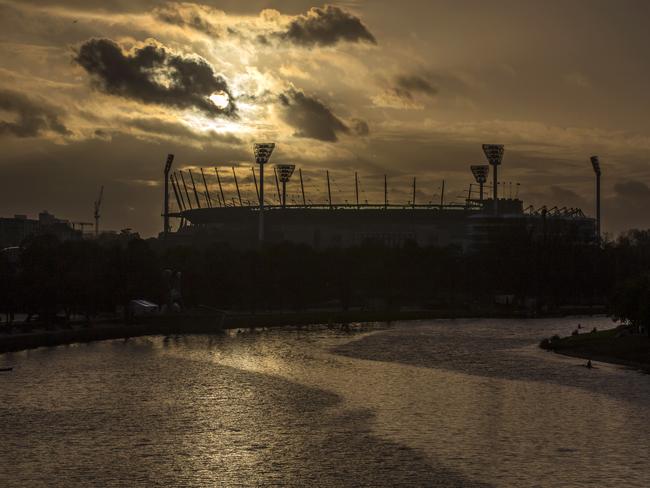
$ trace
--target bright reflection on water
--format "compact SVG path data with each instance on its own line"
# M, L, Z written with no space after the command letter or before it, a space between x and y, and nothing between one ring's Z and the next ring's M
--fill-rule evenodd
M579 320L585 328L612 326L607 319L557 319L527 321L507 320L428 321L387 325L352 334L319 328L306 330L286 329L238 333L215 337L144 338L38 350L0 357L0 366L14 365L13 373L0 373L0 438L4 447L0 462L0 486L280 486L503 486L650 487L650 376L601 363L593 371L579 366L583 361L543 352L535 346L542 337L570 332Z

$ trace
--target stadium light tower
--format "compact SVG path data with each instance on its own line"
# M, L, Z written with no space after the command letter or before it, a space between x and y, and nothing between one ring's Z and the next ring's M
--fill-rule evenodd
M601 185L601 171L600 164L598 156L595 155L590 158L593 169L596 176L596 235L598 242L600 242L601 230L601 193L600 189Z
M163 235L166 240L170 229L169 220L169 181L170 177L169 175L171 167L173 162L174 156L173 154L168 154L165 165L164 170L164 222Z
M264 210L264 171L263 173L264 165L268 162L275 147L275 143L254 143L254 154L256 163L260 165L260 180L259 189L260 193L259 206L259 218L258 237L260 244L264 242L264 222L263 218Z
M493 191L494 209L494 213L498 215L498 176L497 167L501 164L504 152L504 146L499 144L483 144L482 148L489 164L493 166Z
M289 180L293 174L295 169L295 165L291 164L283 164L279 165L276 165L277 172L281 183L282 183L282 207L284 208L286 205L286 185Z
M486 183L489 173L489 165L471 165L470 167L473 175L480 188L480 201L483 202L484 196L484 184Z

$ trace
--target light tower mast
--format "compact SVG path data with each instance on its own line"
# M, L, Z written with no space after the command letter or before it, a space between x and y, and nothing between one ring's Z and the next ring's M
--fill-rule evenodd
M172 164L174 158L174 154L168 154L164 169L164 212L163 219L164 217L163 233L164 237L166 239L170 229L169 222L169 183L170 175L169 175Z
M95 230L95 237L97 238L99 234L99 228L100 210L103 197L103 191L104 187L102 184L98 198L94 203L94 208Z
M256 162L260 167L260 172L259 191L260 195L259 202L259 216L258 239L260 244L262 244L264 240L264 219L263 221L264 213L264 171L263 173L264 166L269 160L275 147L275 143L254 143L254 155Z
M501 164L504 152L504 146L499 144L483 144L482 147L489 164L493 166L493 189L494 211L495 215L498 215L498 176L497 172L498 168Z
M480 191L480 201L483 202L484 196L484 184L486 183L489 173L489 165L471 165L470 168L474 177L476 181L479 185Z
M295 171L295 165L291 164L283 164L281 165L276 165L277 172L279 179L282 184L282 203L281 201L282 208L286 208L286 185Z
M601 235L601 169L599 159L599 157L594 155L590 158L593 169L596 176L596 234L597 242L600 243Z
M306 207L306 202L304 186L302 173L301 168L299 168L299 172L301 188L302 198L303 202L303 206Z

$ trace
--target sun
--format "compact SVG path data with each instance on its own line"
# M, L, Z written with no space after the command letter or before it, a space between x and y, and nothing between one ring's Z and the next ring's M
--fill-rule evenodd
M230 102L230 97L226 92L222 91L217 91L208 97L213 104L220 109L225 109L229 106Z

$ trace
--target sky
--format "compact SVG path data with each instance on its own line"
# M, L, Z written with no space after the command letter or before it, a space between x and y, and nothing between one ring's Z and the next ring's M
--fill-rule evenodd
M519 195L525 206L578 207L594 215L594 177L588 157L598 154L603 170L603 230L614 235L629 228L650 228L650 90L649 30L650 4L644 0L493 0L366 0L321 4L299 0L277 1L204 0L200 2L69 0L0 1L0 216L35 215L44 210L74 221L92 222L93 202L104 185L101 227L107 229L131 228L146 237L162 230L162 173L167 153L175 154L174 169L205 170L210 191L216 191L215 166L219 168L228 198L234 198L233 165L245 200L254 200L252 143L276 142L271 164L292 163L303 170L308 200L325 201L325 170L330 170L334 201L354 200L354 172L359 174L362 201L383 202L383 174L388 174L390 203L409 202L413 176L417 178L417 202L438 201L443 178L446 201L463 201L473 180L468 166L485 163L481 143L505 144L505 156L499 172L506 194ZM289 185L289 199L299 199L296 178Z

